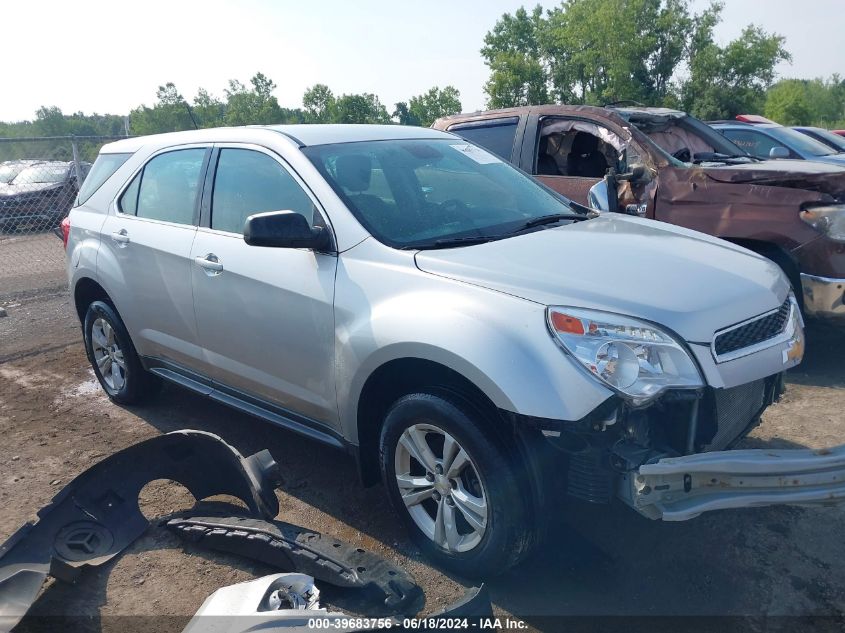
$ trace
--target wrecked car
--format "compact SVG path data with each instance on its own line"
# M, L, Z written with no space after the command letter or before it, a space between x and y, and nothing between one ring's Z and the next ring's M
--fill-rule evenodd
M703 122L683 112L669 109L635 106L602 107L547 105L456 115L437 120L432 127L456 133L495 152L569 199L598 208L664 221L725 239L773 260L786 274L806 316L845 323L845 166L802 160L763 160L754 157ZM736 123L752 131L758 126Z
M557 491L604 504L619 496L644 514L661 519L681 518L673 509L685 503L685 518L712 508L757 504L747 488L753 478L730 479L736 456L724 450L744 435L782 391L783 372L801 362L804 344L802 319L788 280L774 263L728 242L670 225L613 213L596 214L562 198L494 154L449 132L401 126L306 125L211 129L121 140L103 147L91 173L101 185L71 212L65 226L68 277L88 356L102 388L115 403L144 403L164 380L352 454L366 485L384 481L388 499L418 545L437 563L471 576L499 573L523 559L539 540L548 504L558 504ZM843 457L777 464L758 451L744 460L766 473L766 503L821 503L845 494ZM686 478L686 464L707 450L724 486ZM799 483L820 468L840 481ZM681 491L672 503L662 486ZM641 471L662 464L660 475Z

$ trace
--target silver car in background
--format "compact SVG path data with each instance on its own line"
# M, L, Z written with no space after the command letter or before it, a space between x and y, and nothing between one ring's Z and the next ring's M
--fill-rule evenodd
M213 129L123 140L104 146L63 228L66 242L69 283L94 371L112 401L135 404L152 395L162 378L355 455L364 483L384 482L392 505L422 549L442 565L472 576L502 571L525 557L543 533L545 507L571 497L604 504L618 497L648 517L682 521L711 509L780 503L831 503L845 497L845 450L725 451L748 432L782 392L784 371L800 363L804 343L801 317L787 279L771 261L726 242L678 227L618 214L595 214L557 195L495 156L449 133L412 127L312 125Z

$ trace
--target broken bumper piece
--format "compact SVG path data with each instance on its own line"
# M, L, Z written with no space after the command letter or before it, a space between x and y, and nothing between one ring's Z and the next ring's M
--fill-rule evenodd
M337 587L356 589L347 596L359 607L366 606L367 614L379 616L399 614L411 616L417 613L424 605L424 593L409 573L378 555L319 533L289 523L234 516L201 517L182 517L169 520L166 525L168 529L198 546L243 556L286 571L295 571L308 574L319 580Z
M493 620L493 612L489 594L485 586L469 588L461 599L447 607L418 620L351 615L341 611L329 611L320 605L320 592L315 585L313 576L297 573L280 573L221 588L209 596L185 628L182 633L242 633L253 632L270 633L278 631L306 633L319 630L353 632L358 631L448 631L478 628L477 622Z
M668 521L688 520L708 511L721 509L755 507L784 504L803 505L829 505L845 503L845 444L831 449L805 449L773 450L765 449L718 451L664 459L652 464L645 464L622 477L620 497L646 517Z
M145 485L154 480L171 480L184 485L197 500L224 493L240 499L247 507L251 515L274 518L280 509L273 489L279 480L278 468L269 452L264 450L246 458L216 435L196 430L180 430L148 439L111 455L78 476L38 512L38 522L26 524L0 546L0 633L5 633L15 626L34 601L48 573L61 580L73 581L85 567L102 565L126 548L146 530L149 524L139 508L138 497Z

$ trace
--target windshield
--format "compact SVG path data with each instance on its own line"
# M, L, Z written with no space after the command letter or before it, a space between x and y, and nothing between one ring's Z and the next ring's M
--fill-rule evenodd
M823 143L840 152L845 152L845 137L840 136L822 128L809 128L809 134L811 137L815 137Z
M706 124L692 116L673 117L633 113L628 120L650 138L664 156L668 157L674 167L689 167L695 162L728 162L724 159L731 157L749 160L753 159L744 150Z
M12 181L26 166L24 163L5 163L0 165L0 183L6 184Z
M348 143L308 147L303 151L371 234L384 243L399 248L426 248L446 239L501 236L522 226L532 219L573 212L566 200L492 154L468 142L456 138L439 140L392 140Z
M14 184L56 183L61 182L65 179L68 173L68 166L65 164L41 164L27 167L20 172L14 179Z
M825 156L835 154L836 151L820 142L802 133L787 127L770 127L765 130L774 138L793 150L815 156Z

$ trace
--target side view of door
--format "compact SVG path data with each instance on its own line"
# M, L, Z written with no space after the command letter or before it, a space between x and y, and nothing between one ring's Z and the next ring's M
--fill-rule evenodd
M134 333L133 340L139 354L191 366L201 358L192 299L190 252L197 228L201 185L211 148L193 146L163 151L154 156L132 177L119 194L103 225L99 267L105 287L112 290L113 298L129 330ZM119 364L115 363L115 380L121 383ZM112 362L104 360L102 369L112 371ZM109 331L104 331L104 340L109 338Z
M304 249L251 246L244 241L244 227L247 216L273 211L292 211L305 217L310 225L327 226L316 199L294 172L274 152L258 146L241 144L219 144L214 147L203 197L200 225L190 253L190 275L199 339L203 352L198 368L200 373L213 380L215 389L248 404L253 403L263 408L278 407L280 415L309 427L332 431L338 424L334 377L335 345L333 303L337 254Z

